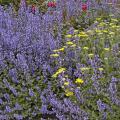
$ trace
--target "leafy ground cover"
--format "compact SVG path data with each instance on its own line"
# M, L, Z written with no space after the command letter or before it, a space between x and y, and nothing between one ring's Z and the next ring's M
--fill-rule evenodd
M82 10L80 7L73 4L73 3L77 3L72 1L72 6L70 9L71 3L67 1L65 6L65 1L58 1L59 6L56 7L56 9L52 14L50 8L43 16L36 7L34 13L30 11L29 7L26 9L24 2L21 6L16 16L11 6L5 9L0 5L0 120L72 120L119 120L120 118L120 33L119 35L120 27L120 14L118 10L114 15L115 9L106 5L99 5L97 2L94 7L91 2L92 9L86 9L85 4Z

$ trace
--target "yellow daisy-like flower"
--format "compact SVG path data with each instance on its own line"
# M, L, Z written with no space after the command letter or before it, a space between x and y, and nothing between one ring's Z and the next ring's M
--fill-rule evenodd
M64 48L60 48L59 51L64 51Z
M72 38L72 36L73 35L69 34L64 37L68 38Z
M88 50L90 48L86 47L83 47L84 50Z
M64 85L67 86L69 85L69 82L64 82Z
M80 84L84 83L84 81L82 79L78 78L77 78L75 82L75 83L79 83Z
M53 50L53 52L59 52L59 50Z
M113 28L113 29L117 27L118 26L114 25L110 27Z
M91 53L92 54L88 54L89 57L93 57L95 55Z
M81 71L89 70L91 68L85 67L80 68Z
M95 29L96 34L97 33L101 33L102 31L98 29Z
M54 57L58 57L60 55L58 54L52 54L49 56Z
M118 21L117 19L111 19L111 21L115 22L119 22Z
M73 45L74 43L70 41L66 42L67 45Z
M81 37L88 37L88 36L85 32L81 32L76 36Z
M104 33L108 33L108 31L106 30L101 31Z
M115 33L113 32L109 32L109 35L115 35Z
M76 33L74 36L75 38L79 36L77 35Z
M74 30L74 33L77 33L78 31L79 30Z
M98 33L98 35L103 35L102 31L101 33Z
M64 47L56 50L53 50L53 52L55 52L64 51Z
M71 45L71 47L76 47L76 44L72 44L74 45Z
M98 68L99 71L103 71L105 69L101 68Z
M65 75L66 78L68 78L68 75Z
M93 31L92 30L88 30L87 33L89 34L93 34Z
M65 89L66 96L73 96L74 95L73 92L67 89L66 91Z
M100 18L96 18L97 21L100 21L102 19Z
M109 23L110 26L116 25L113 23Z
M67 46L63 46L63 48L67 48Z
M105 51L110 51L110 48L104 48Z
M65 68L61 68L57 70L55 74L52 75L53 78L55 78L61 73L66 70Z
M106 25L106 23L102 22L98 25L98 26L102 27Z

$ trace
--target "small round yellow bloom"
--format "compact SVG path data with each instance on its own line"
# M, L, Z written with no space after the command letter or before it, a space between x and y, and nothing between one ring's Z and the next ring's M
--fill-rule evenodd
M66 94L66 96L73 96L73 92L71 91L67 91Z
M83 33L85 34L81 33L76 36L81 37L87 37L89 36L85 33Z
M101 33L101 30L97 29L94 31L97 33Z
M66 78L68 78L68 75L65 75Z
M91 68L85 67L80 68L81 71L89 70Z
M113 29L117 27L118 26L114 25L110 27L113 28Z
M109 35L115 35L115 33L113 32L109 32Z
M75 82L76 83L80 83L81 84L85 82L81 79L79 78L78 78L77 78Z
M83 47L84 50L88 50L90 48L86 47Z
M100 21L102 19L100 18L96 18L97 21Z
M64 37L68 38L72 38L72 36L73 35L69 34Z
M59 52L59 50L53 50L53 52Z
M54 57L58 57L60 55L58 54L52 54L49 56Z
M108 31L106 30L101 31L104 33L108 33Z
M95 55L91 53L87 55L90 57L93 57Z
M53 78L56 78L58 75L66 70L65 68L61 68L57 70L55 74L52 75Z
M99 71L103 71L105 69L101 68L98 68Z
M76 47L76 44L72 44L74 45L71 45L71 47Z
M111 19L111 21L115 22L119 22L118 21L117 19Z
M74 30L74 33L77 33L78 31L79 30Z
M110 48L104 48L105 51L110 51Z
M64 82L64 85L67 86L69 85L69 82Z
M63 46L63 48L67 48L67 46Z
M64 47L57 50L61 51L64 51Z
M70 41L66 42L67 45L73 45L74 43Z

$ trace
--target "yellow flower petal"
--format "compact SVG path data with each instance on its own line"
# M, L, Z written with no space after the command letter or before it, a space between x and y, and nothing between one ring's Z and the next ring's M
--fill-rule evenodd
M69 34L64 37L68 38L72 38L72 36L73 35Z
M64 82L65 87L66 86L69 85L69 82Z
M58 57L60 55L58 54L52 54L49 56L54 57Z
M80 83L81 84L85 82L81 79L79 78L78 78L77 78L75 82L76 83Z

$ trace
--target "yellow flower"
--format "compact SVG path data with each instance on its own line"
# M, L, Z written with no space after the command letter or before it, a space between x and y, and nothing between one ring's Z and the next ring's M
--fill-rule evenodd
M89 57L93 57L95 55L91 53L92 54L88 54Z
M88 50L90 48L86 47L83 47L84 50Z
M92 30L88 30L87 33L89 34L93 34L93 31Z
M109 35L115 35L115 33L113 32L109 32Z
M113 23L108 24L111 26L116 25Z
M101 30L97 29L95 29L96 34L97 33L101 33Z
M108 33L108 31L106 30L101 31L104 33Z
M73 92L68 90L69 89L65 90L66 96L73 96Z
M53 52L59 52L59 50L53 50Z
M81 84L85 82L81 79L79 78L78 78L77 78L75 82L76 83L80 83Z
M105 51L110 51L110 48L104 48Z
M66 42L67 45L73 45L74 43L70 41Z
M78 32L78 30L74 30L74 33Z
M57 70L55 74L52 75L53 78L55 78L61 73L66 70L65 68L61 68Z
M67 46L63 46L63 48L67 48Z
M66 86L69 85L69 82L64 82L65 87Z
M98 35L103 35L102 31L101 33L98 33Z
M70 47L76 47L76 44L74 44Z
M117 27L118 26L114 25L110 27L113 28L113 29Z
M98 68L99 71L103 71L105 69L101 68Z
M68 78L68 75L65 75L65 78Z
M64 37L68 38L72 38L72 36L73 35L69 34Z
M78 37L88 37L88 35L84 32L80 32L78 35Z
M103 23L105 22L101 22L98 26L102 26L101 27L107 24Z
M111 21L115 22L119 22L118 21L117 19L111 19Z
M83 67L79 69L81 69L81 71L83 71L91 69L87 67Z
M58 69L58 72L60 73L66 70L65 68L62 68Z
M60 48L59 51L64 51L64 48Z
M100 18L96 18L97 21L100 21L102 19Z
M55 52L64 51L64 47L56 50L53 50L53 52Z
M58 54L52 54L49 56L54 57L58 57L60 55Z

